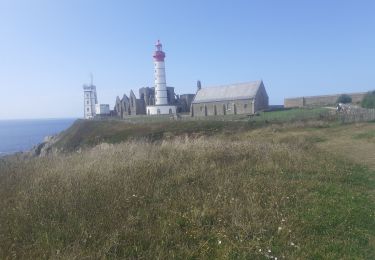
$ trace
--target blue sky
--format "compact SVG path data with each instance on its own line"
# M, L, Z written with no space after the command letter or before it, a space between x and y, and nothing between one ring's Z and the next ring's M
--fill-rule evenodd
M0 119L21 118L40 118L83 117L83 97L82 84L88 82L90 73L94 73L94 82L97 86L99 102L113 105L117 95L128 94L130 90L153 85L153 67L152 54L156 39L162 40L166 54L167 85L174 86L177 93L195 93L197 79L202 80L202 87L263 79L272 104L282 104L284 97L375 90L375 1L315 0L308 1L274 0L243 1L195 0L124 1L105 0L0 0Z

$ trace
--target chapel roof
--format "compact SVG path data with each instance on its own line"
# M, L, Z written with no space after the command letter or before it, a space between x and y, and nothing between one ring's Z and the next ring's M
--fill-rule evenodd
M193 102L191 103L199 103L230 100L245 99L253 99L262 85L262 81L254 81L252 82L241 83L210 87L202 88L198 90Z

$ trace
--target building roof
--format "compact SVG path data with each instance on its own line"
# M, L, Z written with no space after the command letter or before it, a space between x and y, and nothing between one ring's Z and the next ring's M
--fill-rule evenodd
M229 100L244 99L250 99L254 98L258 91L258 90L262 84L262 81L253 81L255 82L250 82L234 84L203 88L198 90L194 100L192 103L198 103L209 102Z

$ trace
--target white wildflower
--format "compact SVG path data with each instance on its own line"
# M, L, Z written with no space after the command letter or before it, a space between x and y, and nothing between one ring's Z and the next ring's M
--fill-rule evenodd
M222 243L221 240L218 240L218 244L220 245Z

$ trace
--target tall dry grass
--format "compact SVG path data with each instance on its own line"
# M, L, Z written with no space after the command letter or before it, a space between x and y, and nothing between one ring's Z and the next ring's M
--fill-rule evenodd
M103 144L85 152L25 160L0 160L0 258L46 258L69 259L96 258L183 259L230 258L234 259L273 258L371 258L374 254L374 202L367 194L374 189L369 183L368 172L364 169L341 161L317 150L306 139L257 138L249 136L236 140L214 137L193 139L189 138L178 138L156 144L143 141L132 141L114 145Z

